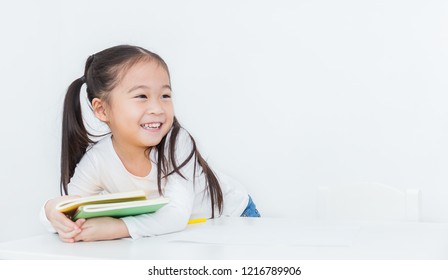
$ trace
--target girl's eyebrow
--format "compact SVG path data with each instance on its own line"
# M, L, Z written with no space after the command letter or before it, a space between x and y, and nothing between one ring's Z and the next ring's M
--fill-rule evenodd
M145 85L139 85L132 87L129 91L128 89L128 93L132 93L130 92L140 89L151 89L151 88ZM168 85L164 85L163 84L162 89L167 89L171 90L171 86L167 84Z

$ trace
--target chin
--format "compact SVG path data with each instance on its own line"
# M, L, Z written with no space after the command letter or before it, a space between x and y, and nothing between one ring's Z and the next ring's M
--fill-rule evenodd
M147 144L144 146L152 147L157 145L161 142L162 138L158 139L155 139L150 141L146 141L143 143Z

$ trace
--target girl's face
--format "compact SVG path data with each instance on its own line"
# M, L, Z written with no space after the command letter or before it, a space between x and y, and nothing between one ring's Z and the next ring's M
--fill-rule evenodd
M102 100L102 108L103 112L98 112L94 105L95 113L100 119L107 123L111 130L114 142L122 146L140 148L147 148L157 145L161 140L169 131L172 126L174 117L174 111L171 96L172 95L169 77L164 68L154 61L142 61L130 67L124 75L119 83L110 93L109 103L105 104Z

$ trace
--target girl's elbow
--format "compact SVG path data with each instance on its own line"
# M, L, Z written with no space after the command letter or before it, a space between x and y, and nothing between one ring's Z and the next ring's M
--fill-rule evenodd
M189 215L182 214L182 215L177 216L172 222L173 232L176 232L185 230L188 224L189 216Z
M173 227L171 232L178 232L182 231L186 229L188 223L182 223L177 224Z
M180 211L176 211L176 213L171 213L170 217L165 217L159 225L160 225L161 232L156 233L156 235L171 233L182 231L186 228L188 223L189 217L191 215L182 212Z

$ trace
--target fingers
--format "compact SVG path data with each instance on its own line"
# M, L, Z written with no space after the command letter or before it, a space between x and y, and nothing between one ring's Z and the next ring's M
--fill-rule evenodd
M52 224L58 233L60 238L62 241L71 243L75 241L74 237L79 234L82 230L81 229L81 225L82 225L84 221L74 222L72 221L63 214L61 213L54 213L52 221Z
M59 232L58 230L59 236L59 237L62 241L71 243L75 242L75 237L79 234L81 233L81 229L76 229L69 232Z
M90 233L92 230L92 220L95 220L93 219L88 219L91 221L89 222L88 223L86 219L80 219L76 221L81 230L81 232L75 236L74 237L74 242L83 241L93 241L88 237L92 234Z
M79 219L74 223L80 228L82 228L83 225L86 221L86 219Z
M71 231L75 229L79 229L79 227L78 225L63 214L58 212L54 212L56 213L53 213L52 221L51 222L55 229L59 231L60 230L66 232L67 232Z
M63 228L67 230L58 230L58 232L59 236L62 241L72 243L76 241L75 238L76 236L82 232L81 227L80 229L81 221L79 224L75 222L76 223L69 221L75 226L67 226L67 224L65 224Z
M81 229L86 220L84 219L78 219L74 224L78 227L68 231L58 231L60 239L65 242L71 243L84 240L82 238L82 232L83 230Z
M78 227L70 231L60 232L59 231L59 236L62 241L66 242L71 243L79 241L83 241L82 232L82 227L86 221L86 219L79 219L73 223Z

